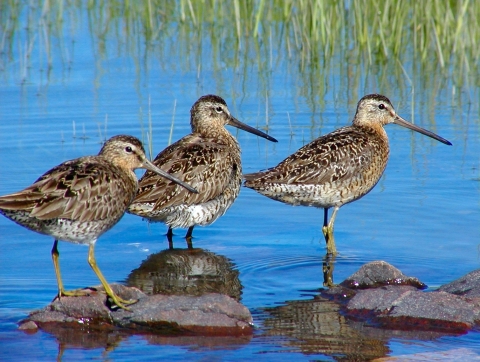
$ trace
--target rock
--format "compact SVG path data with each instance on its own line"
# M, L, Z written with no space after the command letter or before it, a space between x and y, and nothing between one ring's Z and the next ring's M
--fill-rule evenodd
M444 292L422 292L408 286L389 286L380 288L359 291L346 305L350 315L369 317L376 323L392 329L420 329L462 333L474 327L480 320L480 306L468 299Z
M339 285L321 293L322 296L343 304L346 315L358 320L366 321L370 324L396 330L422 330L456 334L465 332L480 323L480 298L476 298L480 293L480 271L474 271L456 281L442 287L436 292L421 292L427 286L416 278L406 276L398 269L383 261L376 261L364 265L356 272Z
M132 329L154 329L158 331L164 330L170 334L174 333L193 332L219 334L232 334L250 329L253 321L247 308L225 295L210 293L199 297L185 296L174 296L156 295L143 299L137 303L137 308L127 311L122 310L112 315L115 325Z
M458 279L437 289L437 291L447 292L452 294L465 296L466 297L480 297L480 269L477 269Z
M427 286L416 278L406 276L398 269L384 261L373 261L362 266L359 270L344 281L340 285L347 288L354 289L361 289L374 288L389 285L408 285L420 289L425 289Z
M410 286L388 286L386 287L378 288L358 291L354 297L347 303L347 309L351 311L366 311L372 315L389 313L396 301L400 301L402 297L416 289Z
M54 323L73 328L100 330L112 330L119 327L131 331L142 331L174 335L187 334L228 335L244 335L252 333L252 317L247 308L228 296L215 293L211 293L196 297L190 296L172 296L158 295L148 296L138 289L112 283L111 288L123 299L138 299L137 303L130 305L128 311L118 308L112 309L101 287L92 288L90 295L78 297L65 297L55 299L52 303L43 309L32 313L27 319L21 322L20 329L29 329L33 328L32 322L40 328Z
M30 332L36 332L37 328L38 330L38 326L35 322L31 321L27 321L25 322L19 326L19 329L22 330Z

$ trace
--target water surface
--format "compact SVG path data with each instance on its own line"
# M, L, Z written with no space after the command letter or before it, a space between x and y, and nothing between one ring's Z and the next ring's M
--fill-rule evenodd
M359 97L376 91L389 97L401 116L452 141L452 148L392 124L386 127L392 148L389 163L380 183L365 198L341 208L334 226L338 250L334 278L339 283L368 261L385 260L434 289L479 267L480 205L480 150L479 91L474 85L456 88L448 80L436 82L429 73L418 74L413 86L403 77L382 78L381 74L364 69L352 80L335 59L328 68L299 69L290 63L279 48L271 47L274 60L266 70L256 59L247 57L236 65L209 61L217 45L205 37L200 53L160 53L157 46L149 50L140 41L133 50L111 33L101 39L89 22L84 8L60 43L52 37L52 65L49 69L40 45L30 55L28 68L23 63L21 46L1 69L0 100L0 195L23 189L48 169L68 159L97 153L106 138L123 133L140 137L147 145L151 122L153 157L172 141L190 132L189 109L199 96L213 92L225 98L233 115L246 123L266 130L279 141L277 145L232 128L241 146L244 173L271 167L312 139L351 122ZM347 331L340 337L365 350L364 358L450 350L462 347L479 355L480 338L477 331L460 336L380 332L339 319L331 305L313 302L323 281L321 264L325 249L321 228L323 210L280 204L245 188L227 214L209 227L194 229L194 246L229 259L243 286L241 300L252 312L257 328L253 336L245 339L181 338L118 335L112 340L77 340L42 332L31 335L17 331L17 323L32 311L47 305L56 294L56 282L50 256L52 239L32 232L0 217L0 360L51 360L60 354L65 360L85 358L121 360L182 359L208 360L283 359L307 360L352 357L330 334L337 327ZM111 230L100 238L96 247L97 262L109 282L123 282L149 255L168 249L165 225L149 224L132 215L127 215ZM63 278L67 289L99 283L87 263L87 248L62 242L59 246ZM184 230L176 230L175 247L184 248ZM318 323L302 324L302 318L318 318ZM166 38L173 50L176 34ZM395 68L387 63L383 73ZM332 330L325 327L336 318Z

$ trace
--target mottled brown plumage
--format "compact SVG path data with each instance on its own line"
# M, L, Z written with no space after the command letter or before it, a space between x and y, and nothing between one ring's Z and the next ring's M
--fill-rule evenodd
M294 205L314 206L324 208L324 223L323 230L327 243L328 253L336 254L336 249L333 236L333 227L336 214L341 205L357 200L366 194L377 184L387 165L389 150L388 138L383 126L390 123L395 123L426 135L451 146L450 142L430 132L408 122L396 114L391 102L386 97L376 94L364 96L359 102L352 126L341 128L318 138L301 148L274 167L262 172L248 174L244 175L246 186L272 199ZM327 224L328 210L334 208L330 221Z
M216 95L206 95L197 100L191 110L191 123L192 133L184 137L168 147L156 156L153 164L178 178L187 182L198 190L198 194L193 194L186 192L174 184L159 177L148 170L140 180L138 193L135 199L129 207L127 211L152 221L164 222L169 226L168 235L171 242L172 228L189 228L186 236L188 242L195 225L209 225L226 212L238 195L241 186L242 168L240 155L241 151L238 143L234 137L226 130L225 125L231 125L272 141L277 141L264 133L240 122L231 115L224 100Z
M59 290L59 296L84 294L80 292L66 292L63 287L58 262L59 253L57 247L58 240L90 245L88 262L101 281L107 293L119 307L123 307L131 301L121 300L111 289L96 265L94 254L94 246L98 237L118 222L135 196L137 190L138 182L133 170L137 168L147 168L194 191L194 189L155 167L146 158L143 146L139 140L130 136L115 136L107 141L97 156L87 156L62 163L47 172L35 181L32 185L21 191L0 197L0 213L26 228L55 238L52 254Z

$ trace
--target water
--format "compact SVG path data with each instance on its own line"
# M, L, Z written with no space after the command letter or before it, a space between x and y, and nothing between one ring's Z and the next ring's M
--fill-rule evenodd
M365 198L341 208L334 226L338 251L333 279L339 283L368 261L383 259L435 289L479 267L480 205L480 126L477 88L461 89L452 97L452 86L447 83L438 91L429 82L422 88L418 82L412 105L409 84L396 78L382 81L375 74L365 73L359 85L347 84L339 66L326 70L329 85L321 97L316 91L324 81L319 77L305 77L275 50L278 60L267 73L256 67L256 60L246 61L247 70L207 61L214 45L205 39L202 55L188 54L186 60L175 54L146 54L140 42L138 53L119 50L117 37L105 38L105 52L99 51L100 37L89 28L84 11L65 38L63 46L52 45L52 67L49 71L41 50L32 52L29 67L23 68L20 54L1 69L0 100L0 195L23 189L50 168L66 160L98 152L104 139L119 133L132 134L146 141L150 118L153 131L153 156L167 146L173 122L172 141L190 132L189 109L198 97L212 92L225 98L233 115L245 123L268 130L280 143L274 144L244 132L231 129L241 143L244 173L271 167L315 137L350 123L358 100L364 93L381 92L390 98L400 115L417 123L452 141L452 148L394 125L386 126L391 145L391 157L381 182ZM341 319L332 305L314 300L323 281L321 264L325 249L320 227L324 211L312 208L287 206L266 198L246 188L226 215L209 227L194 229L194 246L229 259L238 272L242 288L242 301L252 312L257 329L251 338L181 338L119 334L105 338L57 336L41 331L32 335L17 331L17 323L32 311L48 304L57 291L50 255L53 240L29 231L0 217L0 360L51 360L59 356L66 360L80 359L145 360L157 359L234 360L256 359L267 360L331 360L340 356L354 357L346 349L349 344L358 347L364 358L464 349L479 357L480 335L474 331L460 337L380 331ZM148 256L168 248L163 224L148 224L128 214L98 241L96 251L97 262L109 282L123 282ZM67 289L99 284L87 263L87 248L62 242L59 246L64 283ZM184 248L183 230L177 230L174 241L177 248Z

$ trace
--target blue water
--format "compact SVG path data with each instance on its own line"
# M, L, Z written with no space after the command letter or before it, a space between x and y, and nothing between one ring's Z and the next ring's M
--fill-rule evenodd
M268 75L258 70L252 61L244 74L242 69L217 65L206 60L212 44L205 40L202 63L193 55L184 64L177 54L151 55L138 64L139 56L117 50L113 39L106 44L106 53L100 53L83 14L73 33L74 44L67 43L62 59L58 47L53 47L53 66L49 74L41 50L33 51L27 71L15 57L0 70L0 195L25 188L48 169L66 160L98 152L104 139L116 134L132 134L147 142L148 121L152 122L154 156L167 145L173 118L173 141L190 132L189 109L199 96L213 92L225 98L233 115L247 124L267 129L280 143L274 144L244 132L230 129L241 143L244 173L272 166L314 138L351 122L358 99L364 94L379 92L387 95L404 118L411 119L412 108L416 124L436 132L454 144L450 147L394 125L386 126L391 145L391 154L388 166L379 184L365 198L341 208L334 226L339 253L333 279L339 283L368 261L385 260L434 289L480 267L480 126L477 88L471 88L452 98L448 84L432 97L433 89L417 90L412 105L409 84L378 81L375 74L365 73L362 82L349 90L339 69L333 67L327 71L330 85L321 98L317 93L305 94L304 78L286 60L275 63ZM194 246L229 258L239 271L243 288L242 301L252 312L257 328L253 336L245 339L181 338L120 335L110 341L69 340L40 331L32 335L17 331L17 323L32 311L48 304L56 293L56 282L50 256L51 238L34 233L0 217L0 360L51 360L61 355L65 360L83 359L140 360L164 359L177 360L281 360L333 359L335 354L321 348L306 351L291 334L269 335L266 320L272 318L271 308L314 299L323 283L321 264L325 251L321 225L324 211L312 208L293 207L272 201L248 189L242 189L240 196L226 215L209 227L194 229ZM151 254L168 248L163 224L150 225L131 215L126 215L115 227L99 239L96 249L97 262L109 282L121 282ZM480 334L474 331L462 336L438 336L429 339L399 334L376 337L390 356L465 348L480 355ZM67 289L99 284L87 263L87 248L62 242L59 246L63 278ZM177 230L174 242L177 247L185 247L182 236L186 230ZM323 83L323 79L311 78L313 90ZM327 336L319 334L314 337L323 342Z

